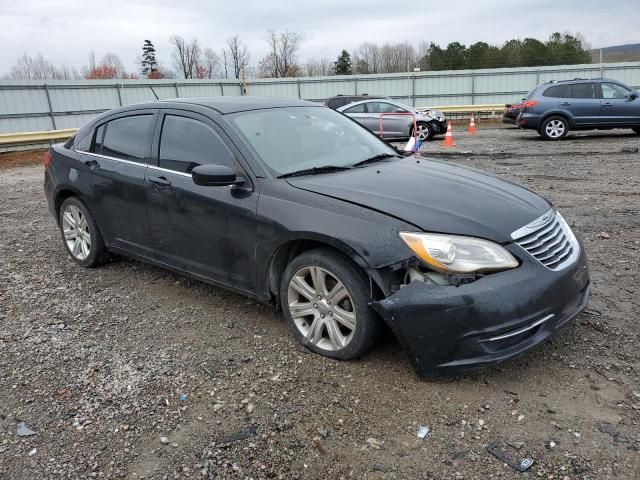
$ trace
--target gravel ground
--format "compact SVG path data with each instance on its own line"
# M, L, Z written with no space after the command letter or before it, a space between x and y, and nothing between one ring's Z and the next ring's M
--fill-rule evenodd
M530 478L567 479L640 478L640 345L638 315L640 308L640 154L621 151L640 147L640 138L625 131L577 134L560 143L541 142L534 133L508 129L483 129L473 138L455 130L457 148L441 150L439 141L427 144L423 151L453 162L484 169L524 184L553 200L584 240L592 273L592 297L588 309L556 339L529 354L492 369L438 381L418 381L394 339L386 339L360 361L339 362L304 352L295 342L274 310L232 293L119 257L100 269L81 269L68 259L43 197L41 166L0 168L0 479L117 478L213 478L447 479ZM532 458L535 463L528 473L520 474L485 451L495 441L514 459ZM431 433L423 440L416 436L419 426L430 426ZM18 436L23 432L21 421L36 435Z

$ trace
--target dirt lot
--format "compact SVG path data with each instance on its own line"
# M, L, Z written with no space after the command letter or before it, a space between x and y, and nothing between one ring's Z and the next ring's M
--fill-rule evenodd
M450 161L487 170L524 184L551 199L584 239L591 267L593 291L589 307L560 337L526 356L488 370L435 382L418 381L394 339L387 339L360 361L339 362L306 353L295 343L278 315L270 308L225 291L119 257L95 271L76 267L67 257L44 201L41 165L0 169L0 479L65 478L287 478L448 479L527 478L570 479L640 478L640 154L620 151L640 146L640 138L625 131L573 135L561 143L541 142L534 133L505 129L485 129L472 138L456 130L457 148L445 151L434 141L424 149ZM529 473L519 474L486 452L487 444L499 442L513 459L532 458L535 462ZM24 422L36 435L17 436L17 422ZM432 432L424 441L415 435L420 425L428 425ZM227 437L242 431L247 438Z

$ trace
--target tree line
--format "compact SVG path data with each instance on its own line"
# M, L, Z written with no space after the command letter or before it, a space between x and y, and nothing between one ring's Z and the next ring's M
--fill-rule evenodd
M50 79L79 79L184 78L189 79L257 77L268 78L386 73L510 67L525 67L549 65L591 63L592 56L581 35L554 33L545 41L530 38L510 40L499 46L478 42L468 46L453 41L443 48L434 43L422 42L416 47L408 42L378 44L366 41L350 52L344 48L335 60L326 57L310 59L304 63L298 59L303 37L295 32L281 32L269 31L265 37L268 52L253 66L247 45L236 35L230 37L219 51L201 45L196 38L188 40L176 35L170 37L170 66L162 65L157 58L157 52L151 40L144 40L141 54L136 61L138 68L136 72L127 72L119 55L107 52L98 61L94 52L90 52L87 65L79 70L66 65L58 66L48 61L40 54L34 57L23 54L5 77L13 79L45 80Z

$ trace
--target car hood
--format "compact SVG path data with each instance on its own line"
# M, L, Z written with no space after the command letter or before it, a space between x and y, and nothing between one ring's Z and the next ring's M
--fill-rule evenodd
M522 186L475 170L451 164L414 157L407 157L402 159L374 164L341 172L290 178L287 183L295 187L355 204L381 212L409 223L424 231L475 236L503 243L511 241L510 234L545 213L551 207L548 201Z

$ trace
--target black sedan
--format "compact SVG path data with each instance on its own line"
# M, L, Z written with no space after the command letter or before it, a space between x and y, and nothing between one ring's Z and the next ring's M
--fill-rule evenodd
M346 116L312 102L253 97L164 100L111 110L82 127L68 143L52 146L45 156L45 193L70 258L84 267L95 267L106 260L109 252L119 253L233 290L281 308L295 336L313 352L339 359L356 358L368 350L386 323L401 342L419 375L432 376L492 364L525 352L554 335L586 306L589 281L584 250L567 223L548 201L521 186L470 169L412 156L406 157Z

